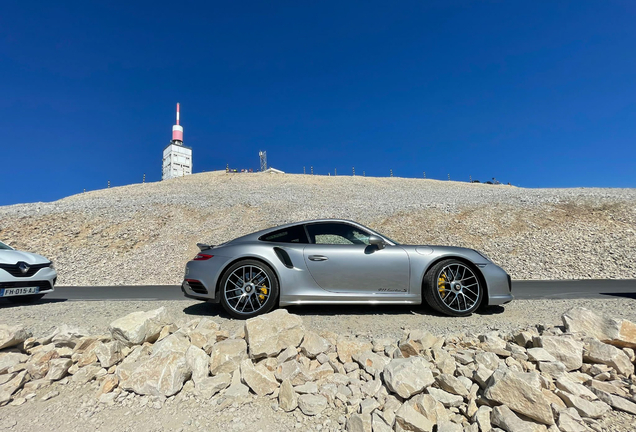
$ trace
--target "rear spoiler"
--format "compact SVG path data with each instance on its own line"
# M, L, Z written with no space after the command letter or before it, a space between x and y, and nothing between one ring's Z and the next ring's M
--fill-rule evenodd
M197 243L197 246L202 252L206 250L212 249L214 245L210 245L202 243Z

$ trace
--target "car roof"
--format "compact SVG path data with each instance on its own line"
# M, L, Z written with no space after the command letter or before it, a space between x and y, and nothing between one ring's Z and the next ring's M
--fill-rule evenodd
M369 228L357 222L351 220L335 218L321 218L290 223L272 227L239 237L230 242L241 241L253 241L257 240L262 236L272 232L291 227L317 223L327 223L331 222L348 224L359 227L379 235L380 234ZM385 235L381 237L386 239Z

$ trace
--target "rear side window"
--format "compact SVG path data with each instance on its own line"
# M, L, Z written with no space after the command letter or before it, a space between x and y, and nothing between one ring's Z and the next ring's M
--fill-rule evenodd
M300 243L304 244L308 243L305 231L303 226L294 226L287 228L283 229L266 234L260 237L260 240L265 241L271 242L288 243Z

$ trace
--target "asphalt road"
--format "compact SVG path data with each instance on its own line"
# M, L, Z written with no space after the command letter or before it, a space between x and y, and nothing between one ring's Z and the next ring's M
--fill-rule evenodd
M560 299L624 297L636 299L636 279L628 280L589 280L533 281L513 281L513 294L516 299L545 299L549 298ZM50 300L56 299L63 300L89 301L94 300L187 300L182 294L178 285L159 285L155 286L64 287L60 286L55 288L55 292L45 297Z

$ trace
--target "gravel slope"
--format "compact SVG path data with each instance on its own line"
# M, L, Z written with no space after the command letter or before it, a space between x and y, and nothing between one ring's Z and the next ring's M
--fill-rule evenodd
M197 253L196 242L203 241L216 244L259 229L287 222L323 217L353 218L401 242L414 244L446 244L479 248L518 279L635 278L636 274L636 189L531 189L418 179L296 175L234 174L211 172L155 183L139 184L84 193L53 202L0 207L0 239L20 249L41 253L55 261L60 273L59 285L180 284L184 264Z

